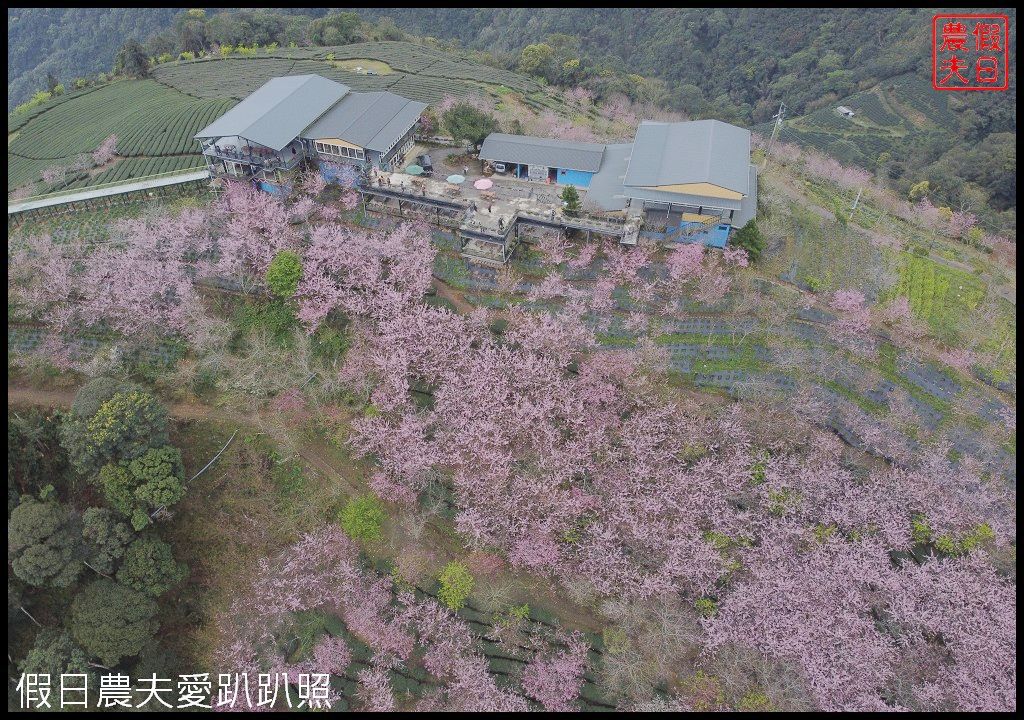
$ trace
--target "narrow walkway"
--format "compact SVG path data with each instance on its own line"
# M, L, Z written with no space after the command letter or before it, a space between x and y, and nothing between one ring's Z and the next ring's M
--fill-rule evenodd
M208 170L204 169L181 173L165 174L161 176L108 186L82 190L77 192L54 195L24 201L8 205L8 215L75 202L88 200L202 180L209 178Z

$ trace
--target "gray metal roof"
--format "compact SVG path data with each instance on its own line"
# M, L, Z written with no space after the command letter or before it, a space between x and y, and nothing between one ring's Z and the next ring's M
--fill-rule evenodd
M596 172L600 169L605 146L600 144L573 142L537 137L492 133L484 141L481 147L480 158L484 160L548 166L586 172Z
M276 150L282 150L307 127L347 94L350 90L347 86L317 75L274 77L211 124L195 135L196 139L238 136Z
M338 138L358 146L383 153L387 151L395 141L401 138L418 119L428 105L410 100L389 92L349 93L302 132L300 136L307 139Z
M632 148L631 142L623 144L609 144L606 148L601 169L592 177L584 198L584 207L591 210L606 211L623 210L626 206L627 197L624 192L623 181Z
M631 188L678 184L709 183L737 192L749 194L750 131L718 120L701 120L697 121L670 123L645 121L640 124L635 137L633 150L623 185Z

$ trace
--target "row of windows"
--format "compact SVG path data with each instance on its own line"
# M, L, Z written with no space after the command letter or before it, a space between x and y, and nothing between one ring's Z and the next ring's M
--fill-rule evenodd
M349 147L315 141L315 148L320 153L358 159L364 159L365 155L363 150Z
M400 150L394 153L393 157L398 157L405 154L412 147L414 143L413 139L410 137L402 147ZM385 153L385 158L387 155ZM391 147L394 148L394 145Z

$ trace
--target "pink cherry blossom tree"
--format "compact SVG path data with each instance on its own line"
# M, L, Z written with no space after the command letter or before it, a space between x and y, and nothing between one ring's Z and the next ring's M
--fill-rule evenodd
M92 154L92 163L96 166L101 166L106 164L116 156L116 147L118 140L116 134L112 134L103 141Z
M587 665L587 644L577 635L571 635L565 639L566 649L554 653L536 657L527 666L523 675L523 688L528 696L540 702L548 712L567 712L576 709L574 705L583 683L583 674Z

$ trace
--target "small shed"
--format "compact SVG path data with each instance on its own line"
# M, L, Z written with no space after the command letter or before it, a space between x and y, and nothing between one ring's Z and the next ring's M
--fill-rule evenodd
M506 172L518 178L558 184L572 185L583 188L589 187L592 177L601 167L605 146L601 144L572 142L537 137L492 133L482 143L479 158L492 164L501 172Z

